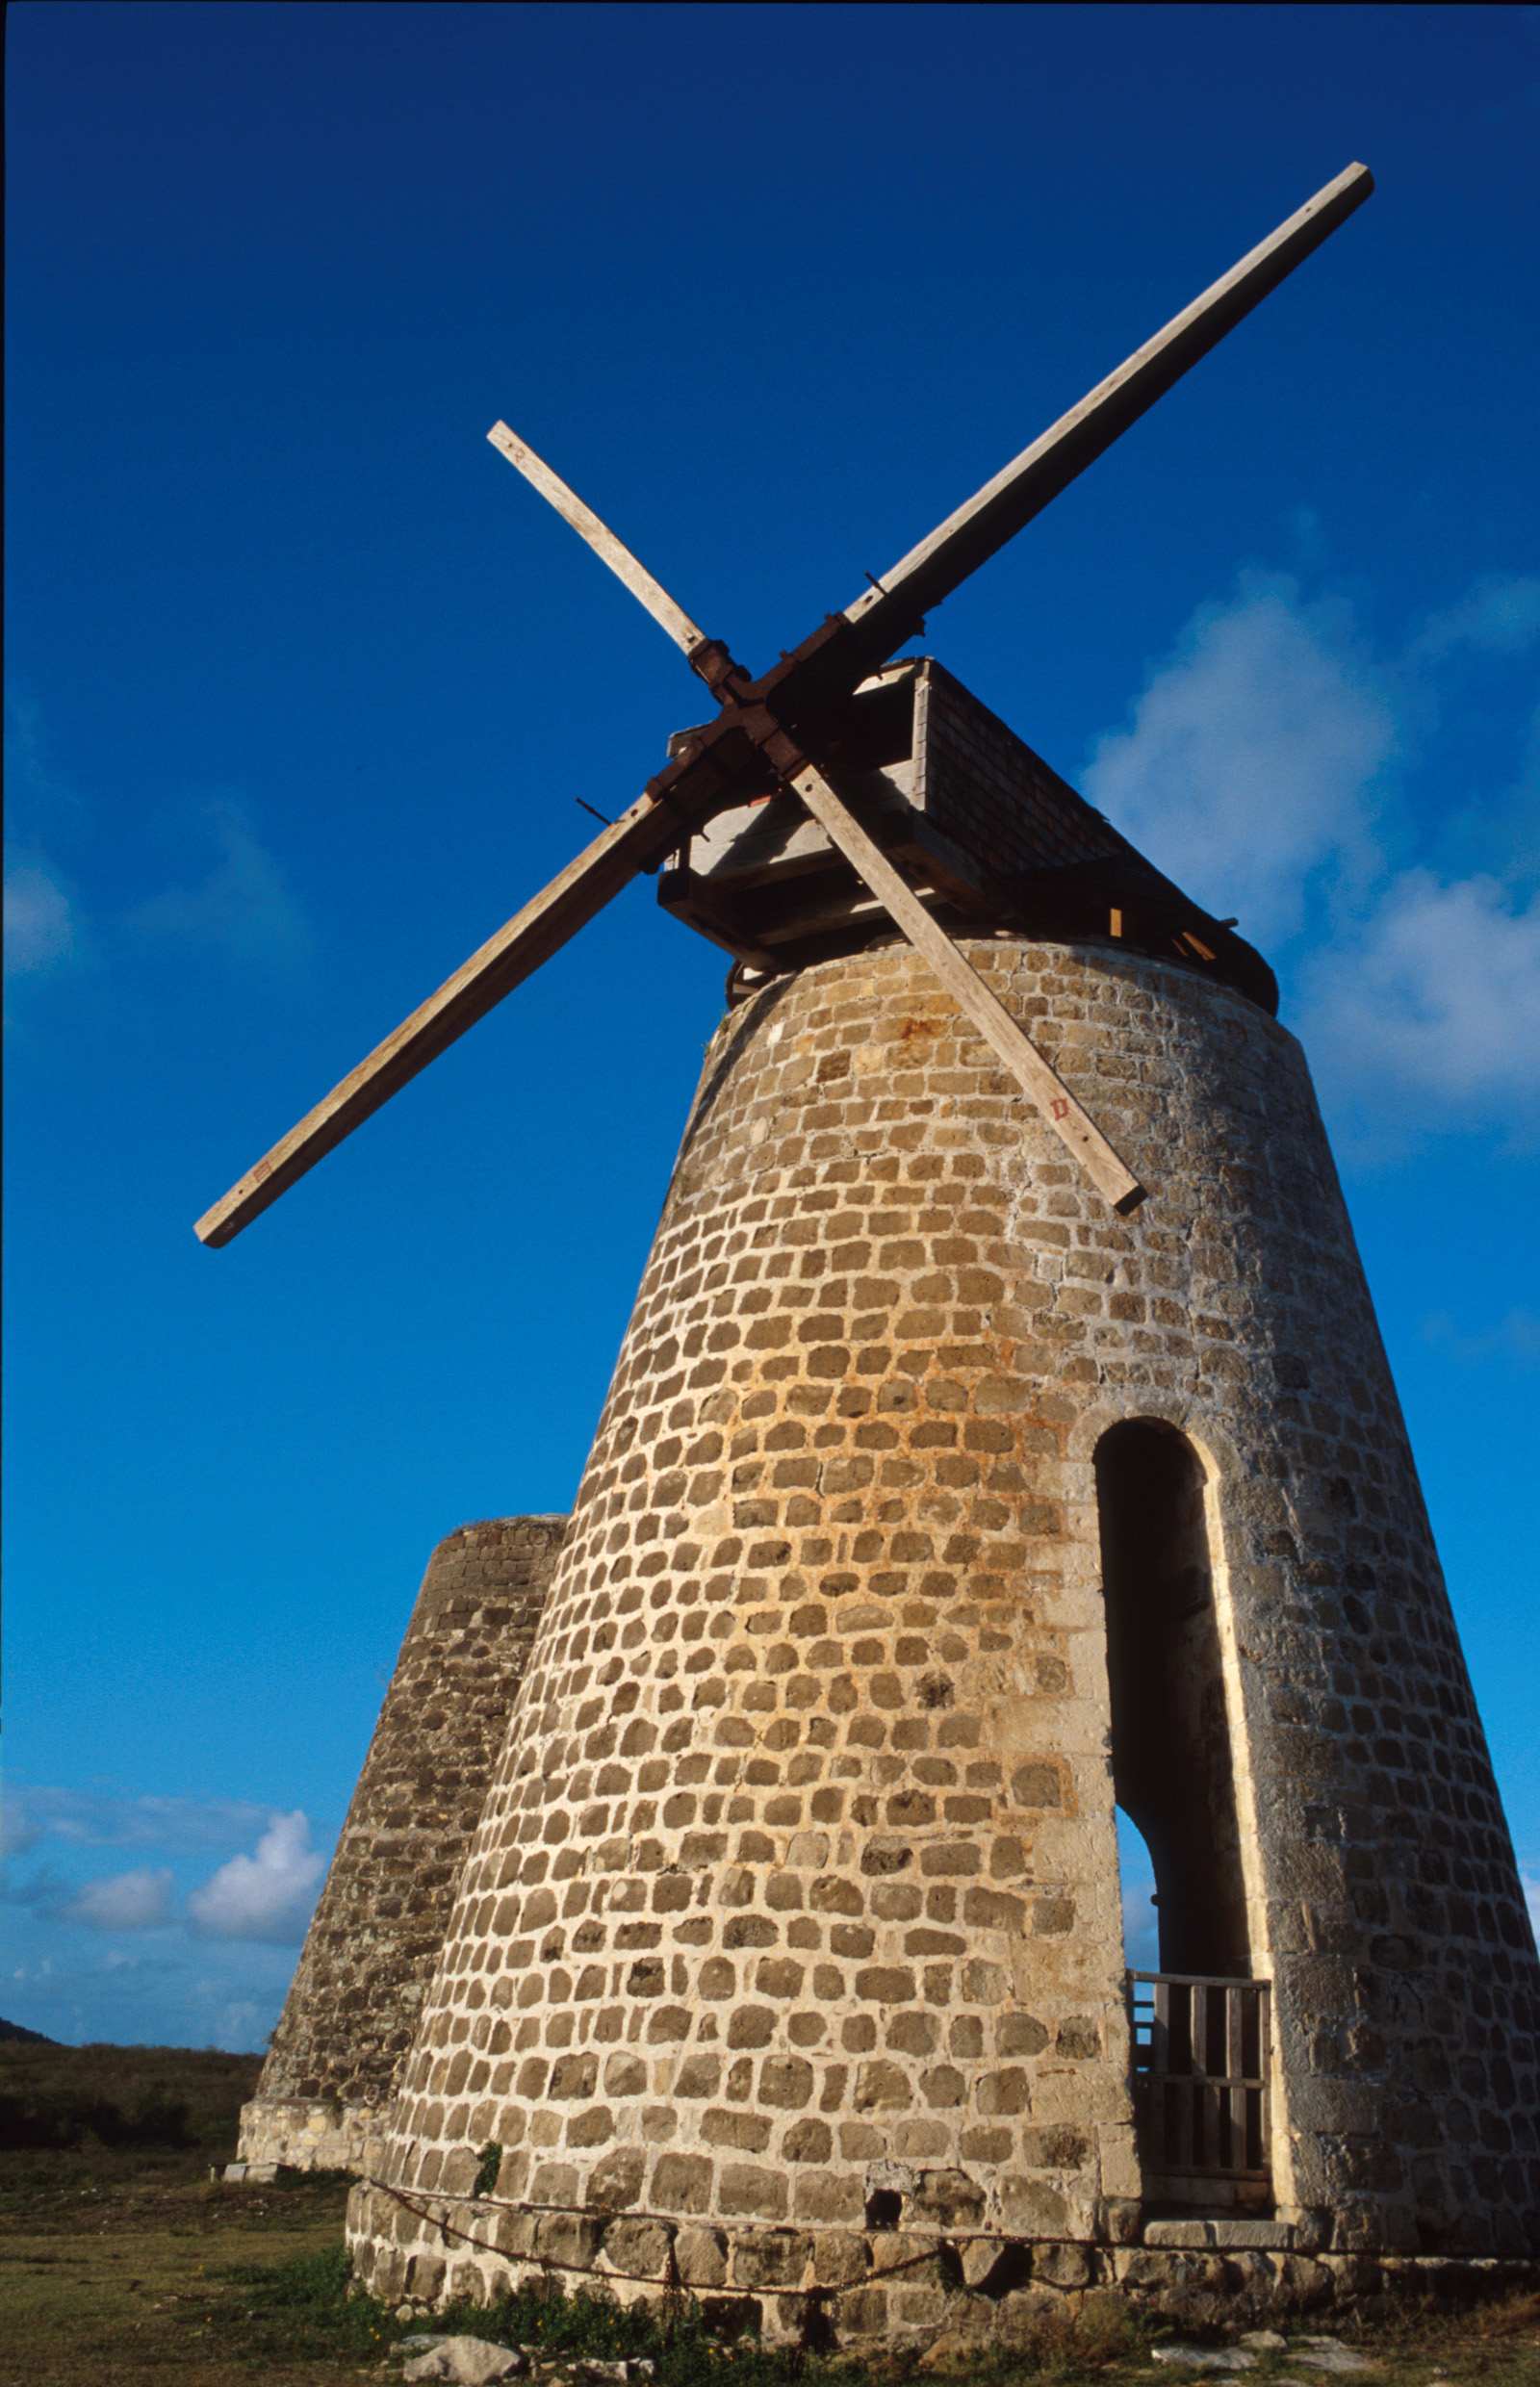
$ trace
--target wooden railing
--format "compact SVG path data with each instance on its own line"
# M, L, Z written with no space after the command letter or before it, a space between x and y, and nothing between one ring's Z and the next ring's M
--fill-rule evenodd
M1265 2184L1270 2179L1269 2092L1270 2039L1269 1984L1254 1981L1130 1971L1128 1978L1136 2113L1147 2194L1159 2194L1180 2180Z

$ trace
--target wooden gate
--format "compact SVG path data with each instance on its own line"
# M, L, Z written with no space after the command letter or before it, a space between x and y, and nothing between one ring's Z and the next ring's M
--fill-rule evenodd
M1194 2206L1265 2205L1270 2196L1269 1984L1255 1981L1130 1971L1128 1977L1136 2112L1146 2199Z

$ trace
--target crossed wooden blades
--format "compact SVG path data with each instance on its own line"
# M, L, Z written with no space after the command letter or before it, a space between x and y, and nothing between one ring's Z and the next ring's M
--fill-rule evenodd
M718 699L721 713L644 788L643 795L478 950L196 1222L196 1235L211 1247L226 1244L375 1110L552 955L628 883L736 801L746 772L765 763L813 816L1110 1202L1125 1213L1142 1201L1144 1189L853 814L817 757L840 709L862 680L923 626L923 617L1042 509L1345 220L1374 188L1367 167L1351 164L1014 460L841 613L832 615L760 679L751 679L721 643L706 636L568 486L500 423L487 436L572 525L677 643Z

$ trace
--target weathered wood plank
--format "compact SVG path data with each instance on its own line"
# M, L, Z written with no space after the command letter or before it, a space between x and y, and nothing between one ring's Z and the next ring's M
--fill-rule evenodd
M1267 1987L1237 1976L1186 1975L1173 1972L1136 1972L1131 1975L1132 1980L1152 1984L1163 1983L1185 1986L1196 1984L1210 1988L1221 1989L1233 1986L1250 1989Z
M863 629L862 652L874 656L886 654L919 615L940 603L1097 458L1367 199L1374 186L1367 167L1353 163L1116 369L911 551L845 610L846 620Z
M1188 2196L1192 2181L1266 2180L1270 2175L1270 2153L1268 2099L1269 1984L1232 1978L1130 1973L1132 1996L1147 1989L1155 2015L1147 2051L1136 2042L1136 2097L1147 2192Z
M805 764L789 784L929 964L947 992L1020 1085L1035 1107L1115 1208L1127 1213L1144 1198L1144 1190L1040 1052L990 991L814 764Z
M1168 2092L1172 2099L1173 2109L1166 2148L1166 2161L1170 2169L1177 2171L1192 2169L1194 2162L1194 2086L1189 2077L1178 2077L1168 2083Z
M1153 2016L1150 2046L1151 2080L1149 2090L1149 2108L1154 2137L1152 2160L1157 2168L1163 2167L1168 2158L1170 2136L1168 2124L1170 2050L1170 1990L1168 1981L1157 1979L1154 1984Z
M1230 2129L1225 2160L1229 2169L1245 2170L1247 2161L1247 2111L1251 2093L1245 2086L1245 2007L1250 1992L1236 1987L1225 1990L1225 2064L1232 2085L1230 2099Z
M204 1244L217 1248L228 1242L442 1051L468 1030L603 907L635 873L680 841L679 823L646 796L625 812L474 954L197 1220L195 1232Z
M1164 2074L1152 2074L1145 2084L1143 2117L1147 2139L1143 2151L1150 2168L1162 2171L1168 2163L1170 2135L1168 2117L1170 2092L1169 2083Z
M486 437L576 530L686 654L705 641L706 635L630 551L543 459L500 420L488 432Z
M1271 2164L1270 2038L1270 1988L1265 1984L1259 1985L1257 2011L1258 2044L1258 2070L1261 2086L1257 2098L1257 2160L1265 2168Z
M736 919L731 904L723 902L707 879L685 863L659 874L657 896L661 907L737 960L773 975L783 965Z

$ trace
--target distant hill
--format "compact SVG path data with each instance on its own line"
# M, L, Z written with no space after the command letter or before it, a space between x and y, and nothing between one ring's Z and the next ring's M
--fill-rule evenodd
M0 2017L0 2041L16 2041L47 2046L57 2043L44 2035Z
M51 2163L64 2152L82 2149L119 2157L123 2163L186 2162L202 2149L206 2159L227 2154L234 2146L241 2104L253 2093L263 2057L216 2050L91 2044L76 2048L13 2025L0 2044L0 2150L13 2173L15 2157L25 2151Z

